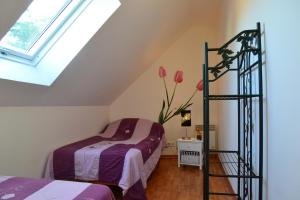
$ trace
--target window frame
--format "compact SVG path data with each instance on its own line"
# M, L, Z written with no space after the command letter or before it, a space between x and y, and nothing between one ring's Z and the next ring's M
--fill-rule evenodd
M85 0L84 3L74 14L53 37L48 43L46 48L43 48L38 56L42 54L43 58L39 58L39 62L33 67L28 64L24 63L24 59L20 62L0 57L0 79L15 81L19 84L25 83L26 84L32 84L42 86L51 87L63 71L68 67L71 62L86 45L91 39L103 26L121 6L120 0ZM86 23L91 22L93 23Z
M55 15L50 22L46 27L37 37L37 38L28 51L17 48L10 46L0 45L0 58L2 58L10 60L32 66L36 66L36 65L44 55L51 47L55 43L54 38L59 38L61 34L63 34L73 22L80 14L89 4L93 0L78 0L76 1L70 1L65 4Z

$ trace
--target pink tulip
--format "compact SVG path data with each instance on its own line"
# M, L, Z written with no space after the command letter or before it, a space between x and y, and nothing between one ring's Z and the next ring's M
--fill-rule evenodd
M197 85L196 87L198 91L203 91L203 80L200 80Z
M177 83L181 83L183 80L183 71L178 71L180 70L176 71L174 78L174 81Z
M164 78L166 75L166 71L164 67L162 66L160 67L159 68L159 76L160 78Z

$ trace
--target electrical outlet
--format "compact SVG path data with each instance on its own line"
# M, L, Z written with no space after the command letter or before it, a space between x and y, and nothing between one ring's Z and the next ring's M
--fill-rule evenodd
M166 147L175 147L175 142L167 142Z

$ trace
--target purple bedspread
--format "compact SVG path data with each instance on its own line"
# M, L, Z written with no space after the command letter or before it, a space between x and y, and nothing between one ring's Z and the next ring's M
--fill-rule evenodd
M87 183L83 183L63 181L54 181L43 179L36 179L16 177L5 177L1 176L0 179L0 199L21 200L25 199L28 200L54 199L61 200L61 199L72 200L72 199L77 200L89 199L90 200L115 200L115 199L111 191L107 186L99 185L95 185Z
M127 118L114 122L107 126L103 133L98 135L60 148L54 151L51 159L52 167L52 175L56 179L71 179L94 180L119 185L123 190L124 199L137 200L142 200L147 199L144 192L145 180L145 171L147 167L146 163L157 162L157 159L148 160L155 151L155 155L158 155L157 151L161 152L162 144L162 139L164 136L164 130L161 125L148 120L132 118Z

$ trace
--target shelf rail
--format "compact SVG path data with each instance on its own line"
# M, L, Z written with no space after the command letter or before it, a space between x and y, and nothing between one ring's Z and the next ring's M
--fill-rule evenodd
M263 97L262 74L262 63L261 32L260 23L257 23L256 29L245 30L235 36L219 48L209 48L206 42L204 48L205 54L203 68L203 80L204 84L203 97L203 113L204 147L204 169L203 200L209 200L211 195L226 196L236 196L238 200L262 200L263 188ZM237 101L237 114L236 149L232 150L213 150L209 149L210 105L210 101L228 101ZM234 94L211 94L209 90L210 85L229 73L236 73L236 81L237 92ZM235 179L234 192L211 191L210 184L211 178L222 178ZM215 53L223 59L215 65L210 66L209 57L210 53ZM218 170L221 165L222 171ZM234 51L232 49L239 49Z

